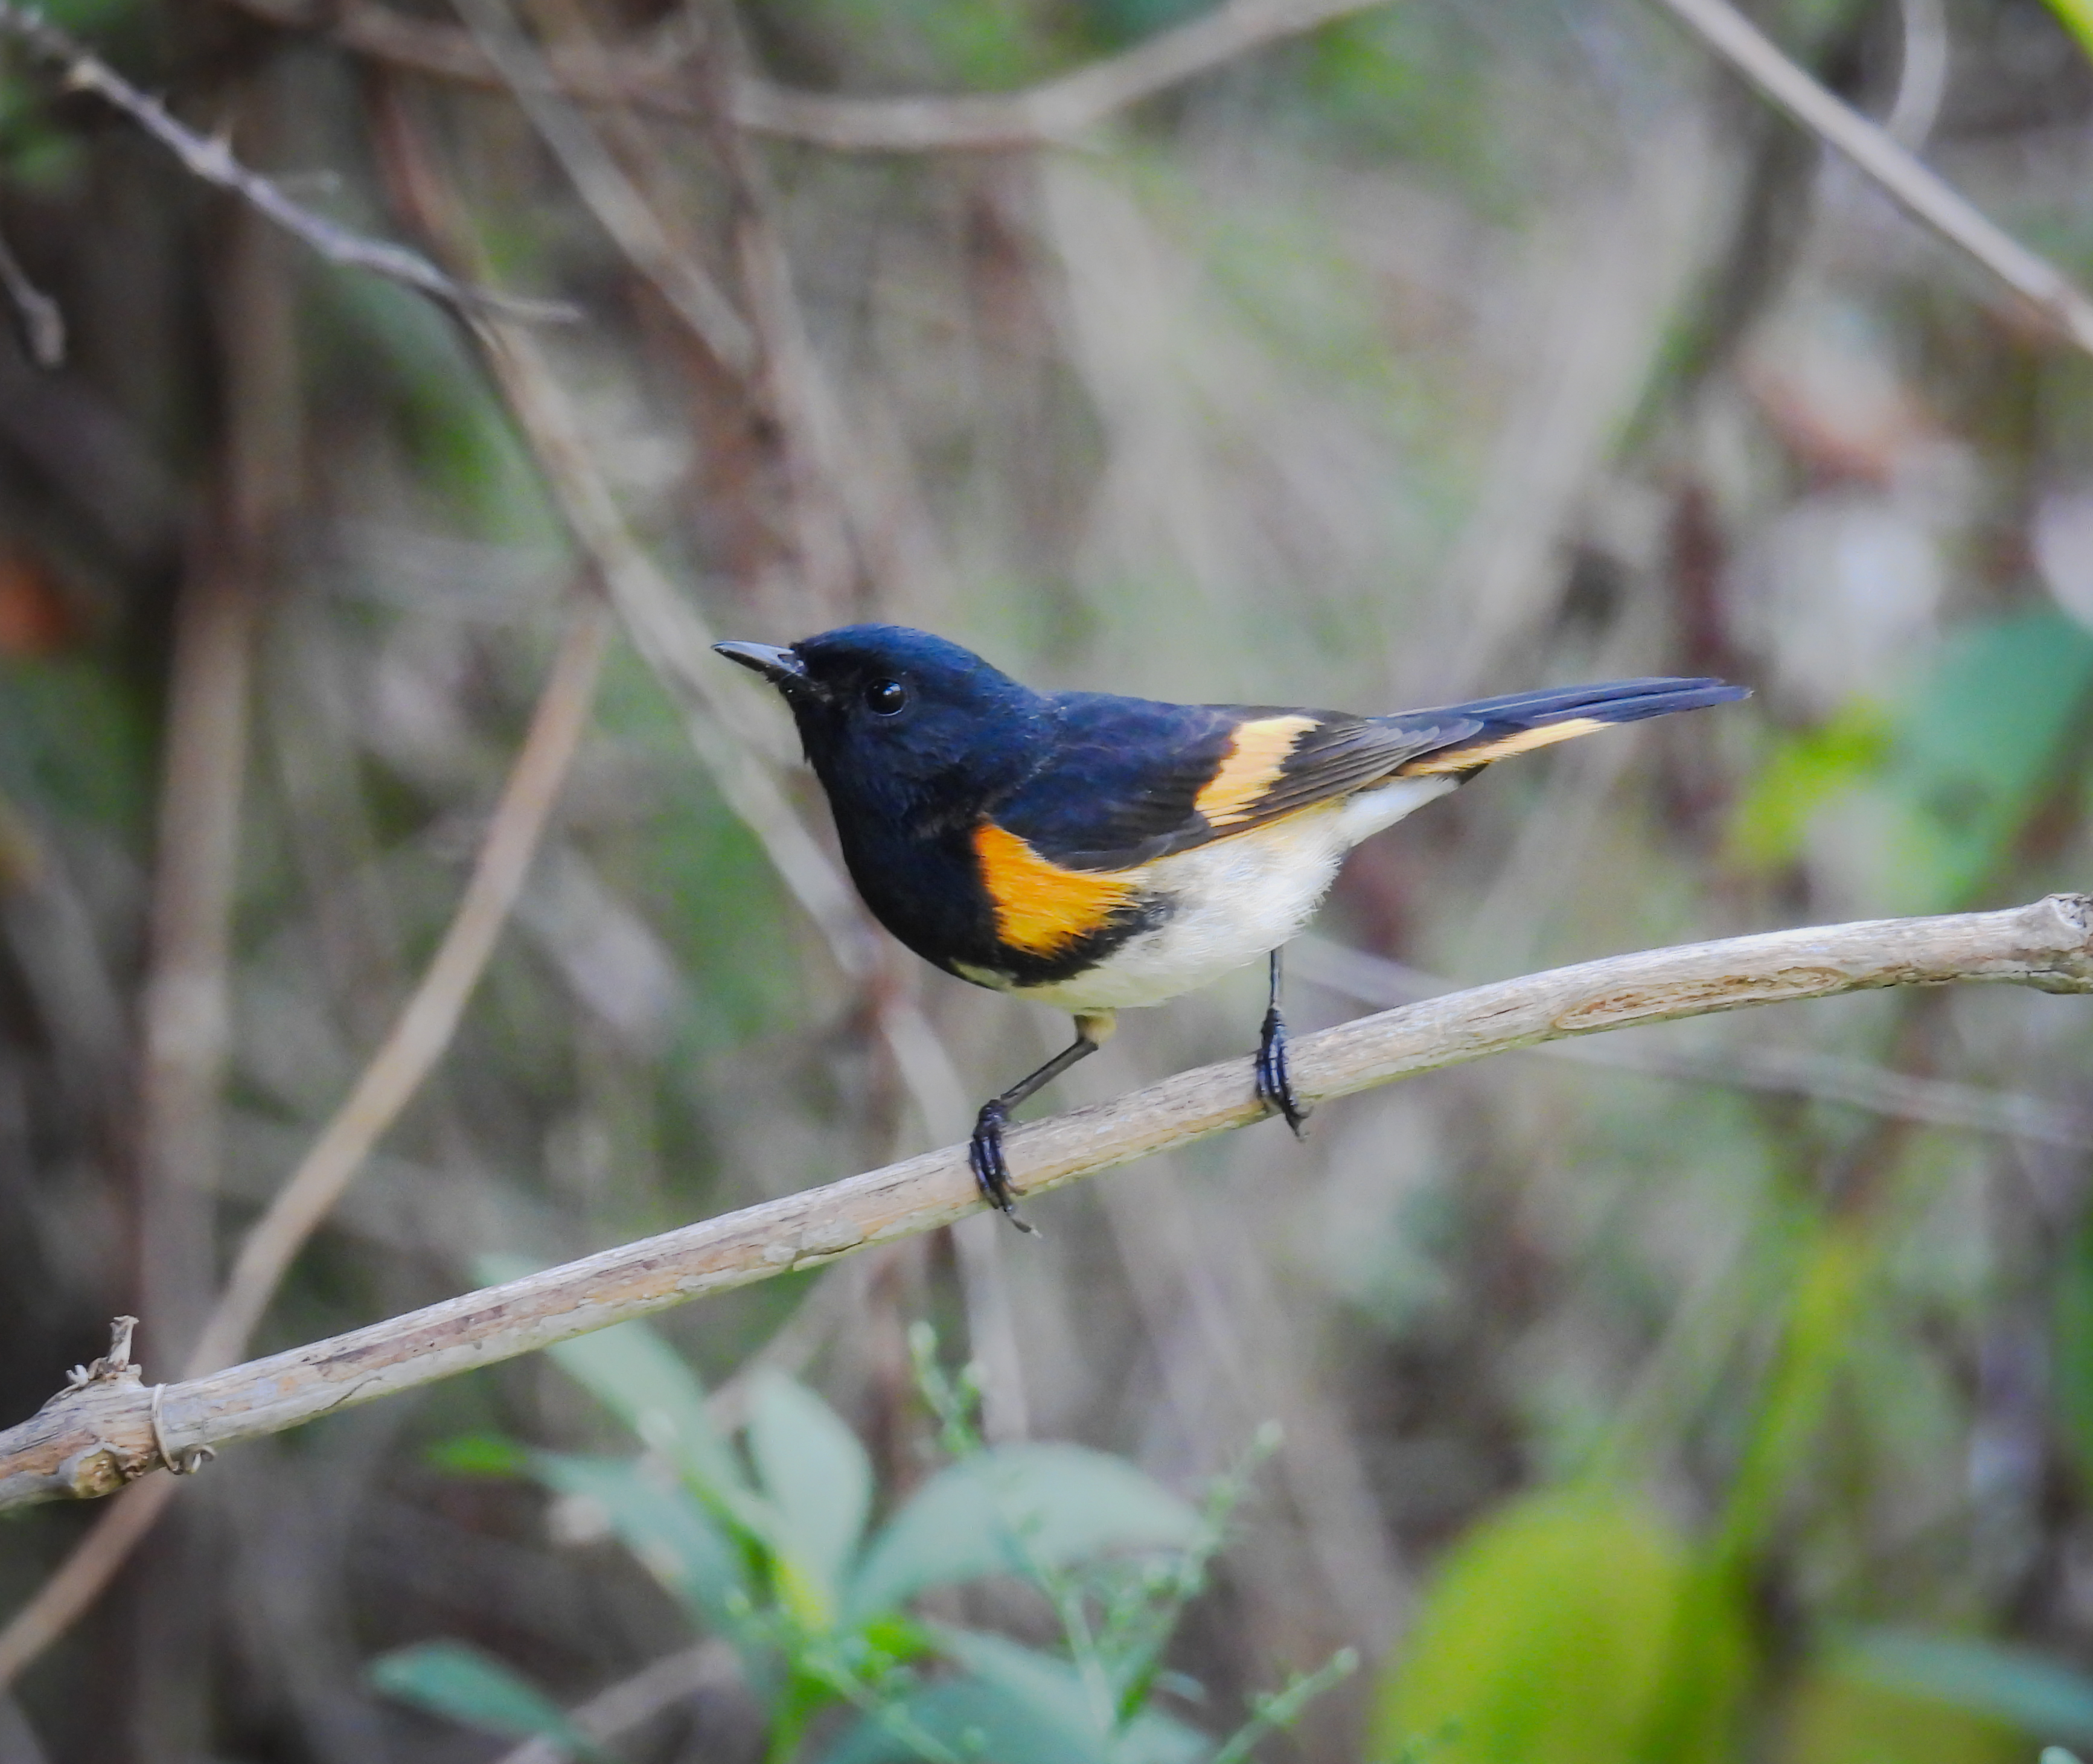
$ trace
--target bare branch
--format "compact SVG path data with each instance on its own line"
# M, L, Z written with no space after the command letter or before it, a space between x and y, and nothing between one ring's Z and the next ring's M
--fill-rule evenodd
M1704 1049L1575 1040L1532 1049L1537 1055L1690 1083L1806 1098L1924 1125L2002 1136L2074 1150L2093 1150L2093 1112L2032 1095L1910 1074L1812 1049L1738 1043ZM1404 964L1309 935L1298 938L1288 949L1288 977L1326 986L1361 1003L1386 1008L1458 990L1453 984Z
M312 1345L165 1389L158 1402L120 1380L68 1389L0 1438L0 1508L101 1495L174 1455L261 1436L615 1324L949 1223L983 1206L958 1146L628 1245ZM2004 911L1798 930L1618 956L1472 989L1358 1021L1298 1042L1294 1081L1306 1099L1322 1103L1406 1077L1561 1038L1738 1008L1892 986L2003 980L2056 992L2093 993L2093 897L2071 894ZM1189 1071L1138 1092L1017 1129L1009 1146L1020 1193L1032 1195L1263 1119L1246 1059Z
M1660 0L1772 102L1849 159L1913 216L1992 272L2080 348L2093 353L2093 300L2059 269L2011 237L1885 132L1841 102L1794 63L1727 0Z
M0 289L16 309L32 359L40 368L54 369L63 364L66 350L66 329L63 313L57 302L37 286L13 253L3 235L0 236Z
M459 310L496 311L515 319L537 322L570 321L580 314L570 306L513 297L461 284L413 251L354 233L296 203L275 183L238 162L223 141L202 137L178 122L159 101L131 84L72 37L20 0L0 0L0 36L12 37L62 70L67 87L93 93L130 118L174 153L192 175L236 195L332 263L361 268L411 288Z

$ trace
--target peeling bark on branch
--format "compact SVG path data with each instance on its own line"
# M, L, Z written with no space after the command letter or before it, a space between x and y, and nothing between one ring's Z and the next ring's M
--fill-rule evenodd
M0 1509L103 1494L175 1456L256 1437L680 1303L949 1222L981 1207L962 1148L951 1147L629 1245L269 1358L163 1389L156 1420L152 1388L105 1379L60 1393L30 1419L0 1435ZM2061 993L2093 993L2093 897L2069 894L2006 911L1805 929L1617 956L1471 989L1356 1021L1296 1042L1295 1086L1312 1103L1350 1094L1395 1079L1551 1040L1741 1008L1898 986L2000 980ZM1020 1194L1033 1194L1262 1119L1246 1058L1185 1072L1143 1090L1012 1131L1008 1148Z

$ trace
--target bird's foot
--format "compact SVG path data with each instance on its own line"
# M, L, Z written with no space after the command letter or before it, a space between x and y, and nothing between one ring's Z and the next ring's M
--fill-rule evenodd
M1263 1020L1254 1068L1256 1094L1268 1112L1282 1116L1297 1139L1305 1138L1305 1124L1311 1110L1298 1096L1292 1084L1288 1054L1288 1033L1282 1014L1276 1004L1268 1009Z
M1014 1203L1015 1197L1003 1151L1003 1137L1008 1117L1008 1105L999 1098L985 1103L979 1112L968 1146L968 1164L981 1192L1020 1232L1034 1233L1035 1229L1016 1214Z

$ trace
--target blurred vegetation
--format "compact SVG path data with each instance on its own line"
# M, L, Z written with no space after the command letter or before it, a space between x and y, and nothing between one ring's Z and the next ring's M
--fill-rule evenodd
M1973 987L1757 1011L1442 1073L1323 1110L1305 1150L1269 1125L1038 1203L1041 1242L969 1224L227 1453L90 1615L0 1700L0 1762L544 1758L1375 1759L1378 1764L1987 1764L2093 1746L2093 1023L2082 1001ZM152 0L67 0L48 12L322 213L579 304L586 322L538 336L626 519L719 635L778 641L867 615L938 628L1036 683L1373 709L1640 671L1724 674L1755 699L1507 766L1355 855L1296 974L1292 1016L1310 1027L1428 976L1472 982L1616 950L1809 921L2014 904L2093 876L2093 370L1631 0L1402 0L1270 45L1142 104L1067 149L878 155L726 132L713 121L727 50L787 85L857 96L1019 89L1197 19L1201 0L847 0L665 8L651 0L533 0L518 15L542 43L647 57L700 111L587 111L603 150L758 339L753 376L723 358L611 237L510 93L420 74L346 46L328 14ZM444 927L587 564L470 333L450 316L268 236L93 100L0 51L0 236L66 314L72 354L50 373L0 341L0 1418L26 1415L133 1310L149 1376L178 1365L233 1245L346 1092ZM444 1066L298 1263L256 1346L304 1341L469 1286L500 1256L555 1260L951 1141L963 1123L898 1070L882 1012L919 1003L977 1099L1037 1063L1065 1025L885 956L848 978L693 752L675 693L621 649L524 899ZM2093 72L2063 0L1820 0L1760 9L1783 44L2020 236L2093 282ZM1142 1014L1060 1091L1080 1099L1249 1048L1262 977ZM46 1509L0 1532L0 1615L19 1610L96 1516ZM225 1055L141 1040L164 982L200 973L228 1003ZM166 768L174 719L216 691L249 717L185 795ZM227 886L193 895L212 808L236 807ZM789 765L782 715L752 683L738 732ZM600 1739L574 1713L623 1688L629 1719Z

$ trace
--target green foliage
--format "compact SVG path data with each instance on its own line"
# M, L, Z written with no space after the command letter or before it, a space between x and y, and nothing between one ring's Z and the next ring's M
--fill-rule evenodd
M141 834L147 815L153 758L150 730L136 693L105 668L76 657L13 661L0 668L0 788L49 811L133 836Z
M819 1630L836 1622L847 1577L855 1606L860 1614L871 1619L900 1605L901 1599L867 1600L862 1591L864 1575L850 1574L873 1500L872 1464L855 1437L825 1402L792 1380L773 1373L760 1379L752 1404L748 1441L760 1480L774 1502L776 1521L774 1545L782 1587L802 1621Z
M1568 1489L1515 1501L1478 1527L1443 1562L1411 1635L1384 1688L1376 1723L1376 1757L1423 1756L1445 1764L1616 1764L1644 1757L1684 1762L1723 1757L1751 1655L1742 1609L1710 1580L1685 1541L1654 1510L1627 1496Z
M2026 1764L2030 1749L2026 1740L2002 1722L1965 1712L1930 1697L1909 1693L1826 1666L1812 1666L1791 1691L1782 1714L1783 1757L1787 1764Z
M438 1641L400 1649L372 1662L367 1673L373 1687L394 1699L482 1731L515 1738L536 1738L551 1741L572 1757L595 1760L603 1756L572 1724L559 1705L526 1680L478 1650L453 1641Z
M1852 1678L1913 1698L1948 1705L1973 1717L2004 1723L2031 1738L2093 1744L2093 1679L2030 1652L1975 1638L1952 1637L1892 1628L1861 1628L1840 1636L1831 1656L1834 1667Z
M985 1450L940 1472L895 1518L868 1552L852 1589L852 1609L861 1611L892 1606L929 1588L997 1574L1024 1572L1028 1562L1061 1569L1116 1549L1182 1549L1191 1544L1199 1531L1197 1514L1124 1461L1068 1444L1026 1444Z
M926 1328L914 1336L919 1383L954 1462L934 1476L867 1539L875 1490L870 1460L843 1420L812 1391L775 1372L755 1379L741 1455L713 1427L696 1376L647 1326L635 1322L552 1349L555 1360L651 1448L636 1459L522 1450L479 1436L451 1443L437 1458L467 1473L507 1472L520 1463L548 1489L596 1517L700 1626L728 1640L770 1719L770 1757L798 1757L826 1716L854 1708L859 1717L822 1756L826 1764L993 1757L1001 1764L1242 1764L1256 1741L1291 1724L1315 1696L1354 1668L1350 1652L1254 1703L1251 1720L1220 1746L1158 1706L1164 1654L1185 1606L1200 1593L1252 1463L1276 1443L1272 1436L1195 1510L1124 1461L1068 1445L986 1445L975 1428L972 1375L943 1372ZM504 1670L448 1643L386 1657L373 1671L380 1689L472 1724L569 1739L537 1722L558 1710ZM1030 1584L1061 1620L1066 1654L1048 1653L996 1635L919 1622L906 1607L918 1593L994 1577ZM487 1259L479 1271L491 1280L523 1271L505 1259Z
M2060 613L2048 610L1960 627L1887 706L1858 700L1826 724L1781 742L1740 804L1731 829L1731 851L1743 862L1770 868L1796 860L1821 817L1858 815L1872 832L1870 892L1894 912L1939 912L1969 904L2003 865L2029 818L2056 783L2093 696L2093 635Z
M1757 868L1771 868L1792 862L1801 854L1810 822L1827 803L1864 783L1882 769L1893 746L1893 725L1881 705L1857 699L1823 724L1785 737L1779 743L1739 803L1730 827L1730 850L1734 860Z
M2057 1405L2067 1444L2082 1478L2093 1484L2093 1224L2082 1224L2070 1239L2061 1263L2054 1302L2055 1318L2054 1377Z

